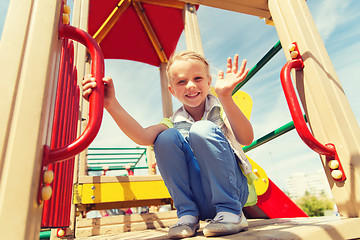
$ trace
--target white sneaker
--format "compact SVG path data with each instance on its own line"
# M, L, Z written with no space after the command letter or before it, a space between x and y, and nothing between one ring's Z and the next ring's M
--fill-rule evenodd
M200 225L198 222L194 224L186 223L181 223L175 224L175 225L170 227L168 234L169 238L174 239L179 239L183 238L190 237L194 236L196 232L200 227Z
M234 234L248 229L248 223L243 213L242 214L239 223L225 222L223 217L221 216L216 220L210 220L208 225L203 229L203 233L206 237L215 236L220 236Z

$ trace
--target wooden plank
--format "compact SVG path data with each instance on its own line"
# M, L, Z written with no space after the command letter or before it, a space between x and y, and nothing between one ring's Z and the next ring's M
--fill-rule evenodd
M321 217L317 217L313 218L304 218L282 219L249 219L249 230L241 233L225 236L212 238L212 239L223 240L241 239L252 240L264 240L277 239L281 240L296 239L310 240L317 239L325 240L344 239L358 239L360 236L360 230L358 226L360 225L360 219L358 218ZM105 236L97 236L81 238L76 239L85 239L94 240L98 239L107 240L116 240L120 239L125 240L136 239L151 240L149 239L157 240L168 239L167 234L168 229L161 228L161 229L136 231L132 232L127 232ZM208 224L205 222L201 222L200 229L195 236L190 239L202 240L209 239L203 236L202 229Z
M89 211L92 210L101 210L112 209L121 208L140 207L153 206L162 205L173 204L172 199L170 198L165 198L161 199L153 199L137 200L129 201L109 202L82 205L82 208L83 207Z
M196 4L223 9L252 15L257 16L268 19L271 17L270 14L268 7L268 1L266 0L220 0L222 1L216 0L179 0L187 3Z
M164 229L165 228L174 224L178 221L176 217L172 219L159 220L153 221L154 220L131 223L133 222L127 222L119 224L103 225L93 225L88 227L78 228L76 230L76 235L79 239L79 237L93 236L102 235L101 237L105 237L103 235L115 234L128 232L132 231L133 232L138 232L142 230L153 229L163 229L163 233L167 235L167 229ZM112 218L111 216L106 218Z
M148 175L146 176L80 176L78 182L81 183L104 183L123 182L127 182L146 181L158 181L163 179L160 175Z
M112 216L100 218L77 218L76 222L77 228L84 228L94 226L102 226L116 224L124 224L142 222L160 221L168 219L177 219L177 216L176 211L170 211L168 212L161 212L142 214L120 215L116 216Z
M176 8L179 9L183 9L185 4L186 3L175 0L134 0L143 3L152 4L161 6L166 7Z
M93 36L98 43L100 44L102 41L107 35L116 23L120 17L125 11L131 3L131 1L129 0L120 0L120 1L116 6L108 17L97 31Z
M166 55L161 45L151 23L150 22L141 4L137 1L133 1L132 4L148 36L153 47L159 58L162 63L167 63L168 60Z

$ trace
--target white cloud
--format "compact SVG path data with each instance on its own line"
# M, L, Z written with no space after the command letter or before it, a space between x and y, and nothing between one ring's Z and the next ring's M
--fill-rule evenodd
M314 19L321 35L325 43L329 37L330 37L337 27L346 22L347 18L351 17L348 11L348 7L352 5L350 0L345 0L341 1L335 0L327 0L325 1L319 1L316 3L312 3L311 4L309 0L309 5L314 4L313 13Z
M0 40L1 38L3 29L6 16L9 3L9 1L0 1Z

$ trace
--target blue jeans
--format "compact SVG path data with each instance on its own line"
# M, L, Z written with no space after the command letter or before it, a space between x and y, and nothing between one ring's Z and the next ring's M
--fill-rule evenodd
M230 212L236 214L240 214L243 207L247 200L248 192L247 179L243 174L238 164L232 149L228 141L218 126L209 121L198 121L191 126L188 139L186 139L174 128L168 129L158 135L154 145L154 149L159 170L173 200L179 218L186 215L198 216L201 221L209 218L213 219L217 212Z

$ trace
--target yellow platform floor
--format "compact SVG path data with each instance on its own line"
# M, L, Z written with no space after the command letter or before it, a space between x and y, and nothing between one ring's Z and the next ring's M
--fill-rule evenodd
M194 237L186 239L198 240L203 239L231 240L232 239L260 240L281 239L285 240L294 239L320 240L355 239L360 239L360 218L351 218L351 219L336 217L316 217L314 218L303 218L269 219L249 219L249 230L237 234L219 237L206 238L203 236L202 229L207 223L205 222L201 222L201 228ZM159 228L153 229L127 232L117 234L77 238L75 239L101 240L142 240L158 240L167 239L167 228Z

